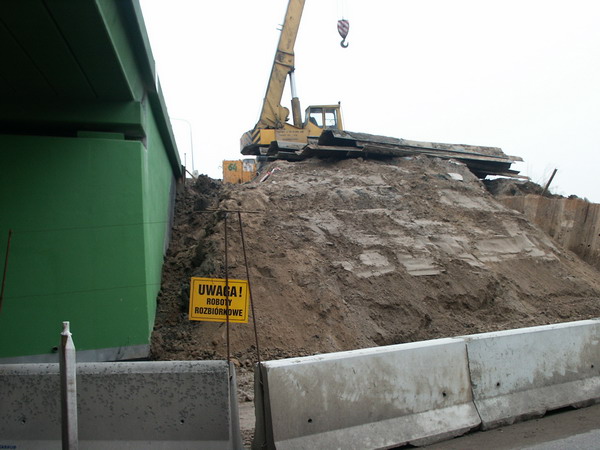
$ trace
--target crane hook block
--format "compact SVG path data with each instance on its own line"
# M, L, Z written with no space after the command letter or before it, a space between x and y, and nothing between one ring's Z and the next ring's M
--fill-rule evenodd
M342 20L338 20L337 27L339 33L342 38L342 40L340 44L343 48L347 48L349 44L345 42L349 31L349 21L345 19L340 19Z

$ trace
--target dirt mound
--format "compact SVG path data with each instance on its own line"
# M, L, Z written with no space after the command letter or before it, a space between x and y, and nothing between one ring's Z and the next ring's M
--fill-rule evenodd
M489 192L496 196L516 196L533 194L534 195L542 195L544 190L542 186L530 181L519 180L503 178L499 178L491 180L484 180L483 182ZM544 195L548 197L559 197L546 192Z
M600 282L597 271L554 243L522 215L499 204L464 164L424 157L374 161L358 159L335 161L313 159L294 163L277 161L264 168L272 174L261 184L259 178L250 184L222 186L206 177L179 195L172 243L167 256L152 345L154 359L222 358L226 352L224 324L187 320L190 276L224 276L223 219L219 213L206 212L207 208L249 211L242 214L259 338L263 359L313 354L566 321L600 316ZM249 325L231 325L231 348L238 364L249 368L256 359L251 317ZM232 214L229 223L229 277L246 279L237 215Z
M211 237L218 222L217 214L205 210L217 206L222 186L221 182L203 175L194 181L188 180L185 186L177 193L171 241L164 262L161 289L158 296L156 319L151 345L153 359L199 359L213 356L214 352L194 348L189 346L189 331L192 326L187 319L189 296L189 280L191 276L213 276L219 267L217 247ZM178 354L177 358L169 357ZM187 356L182 355L182 350Z

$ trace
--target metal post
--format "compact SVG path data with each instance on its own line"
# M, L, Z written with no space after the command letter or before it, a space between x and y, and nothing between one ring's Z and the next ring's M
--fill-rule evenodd
M61 386L62 434L62 450L78 450L78 426L77 403L76 374L76 352L69 328L69 322L63 322L63 330L61 334L61 342L59 350L59 359Z
M548 190L549 187L553 179L557 172L557 168L555 168L551 176L545 186L542 192L541 196L544 196Z
M226 306L225 310L226 314L226 329L227 351L227 362L229 363L231 359L230 354L230 345L229 306L229 283L228 260L228 244L227 221L228 213L226 212L224 216L224 229L225 251L225 302Z
M170 117L170 120L173 120L185 122L187 124L189 131L190 146L191 158L192 172L193 174L195 170L194 161L194 151L193 140L192 125L189 121L185 119L179 118Z

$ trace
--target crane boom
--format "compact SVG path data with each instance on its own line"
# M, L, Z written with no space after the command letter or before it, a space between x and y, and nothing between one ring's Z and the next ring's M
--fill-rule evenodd
M254 128L243 134L240 140L241 153L247 155L259 155L266 154L268 147L275 142L307 143L309 138L318 138L325 129L342 129L340 105L314 105L307 108L305 121L303 121L300 109L300 102L296 94L294 75L294 48L305 3L305 0L289 0L270 76L259 119ZM288 74L289 75L292 94L292 109L293 123L288 123L289 109L282 106L281 102Z
M288 73L292 76L294 69L294 47L303 11L305 0L290 0L288 4L269 80L259 120L257 124L257 128L281 128L286 121L289 115L289 110L281 105L281 101L283 94ZM295 126L301 126L296 120L302 121L294 117ZM298 104L298 116L299 114L299 102Z
M294 47L305 3L305 0L289 0L259 120L254 128L244 133L240 140L241 154L257 156L259 161L266 161L280 159L291 161L299 161L313 156L335 158L360 157L371 155L375 157L395 157L416 154L457 159L464 162L480 179L490 175L516 176L518 172L509 169L515 157L508 157L498 148L411 141L362 133L352 133L344 131L340 104L324 104L307 106L304 121L300 111L299 100L296 96L294 78ZM287 123L289 110L281 105L284 89L289 74L291 83L293 123ZM343 19L338 22L338 29L342 38L342 47L348 47L345 41L349 25L348 20Z

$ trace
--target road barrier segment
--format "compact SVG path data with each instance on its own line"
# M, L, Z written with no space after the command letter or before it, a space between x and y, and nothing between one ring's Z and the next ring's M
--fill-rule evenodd
M600 320L586 320L574 322L466 336L467 349L474 399L482 421L482 429L488 429L543 415L548 411L568 406L581 407L600 401Z
M359 350L263 363L256 373L256 431L253 448L287 449L340 448L348 449L389 448L406 444L423 445L459 435L479 426L486 429L541 415L547 411L568 406L582 407L600 401L600 320L583 321ZM206 449L241 449L236 396L235 370L224 361L188 361L182 362L84 363L77 365L79 437L85 448L172 449L199 447ZM0 448L60 449L61 445L59 369L57 364L0 364Z
M407 444L422 445L458 435L478 426L487 429L542 415L548 411L568 406L581 407L600 402L600 320L581 321L497 332L301 358L265 362L255 376L256 433L253 448L284 449L341 448L388 448Z
M457 436L479 426L480 420L473 403L464 341L459 339L441 339L436 340L262 363L258 388L263 392L256 403L257 424L253 448L290 449L340 448L347 449L388 448L408 444L421 445Z
M242 449L237 404L235 370L224 361L166 361L159 362L81 363L77 365L77 375L79 438L82 449L185 449L189 448L218 449ZM60 379L58 364L9 364L0 366L0 448L61 449Z

